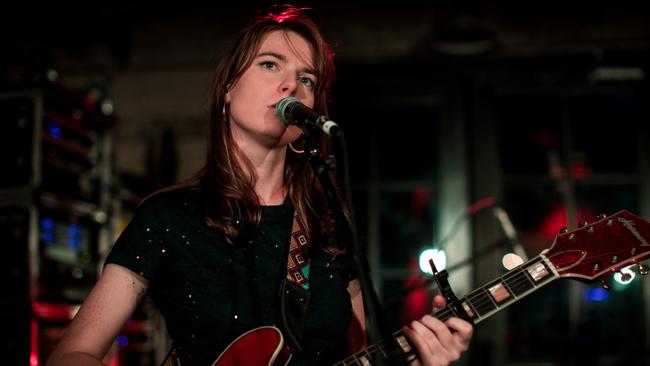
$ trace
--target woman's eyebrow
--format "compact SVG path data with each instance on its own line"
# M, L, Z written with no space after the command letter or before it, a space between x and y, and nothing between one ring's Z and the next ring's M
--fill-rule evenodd
M287 58L283 55L276 52L270 51L264 51L257 54L256 58L267 56L270 56L276 58L281 61L286 63L287 62ZM316 70L310 67L305 67L299 71L310 74L316 76L317 74Z

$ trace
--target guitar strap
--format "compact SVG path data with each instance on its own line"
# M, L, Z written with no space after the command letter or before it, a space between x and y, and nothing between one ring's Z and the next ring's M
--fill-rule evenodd
M310 245L303 223L296 210L294 213L291 237L287 260L287 275L281 287L281 314L285 331L292 342L294 347L299 351L301 350L300 341L301 340L311 294L309 287L309 281L310 257L309 253Z

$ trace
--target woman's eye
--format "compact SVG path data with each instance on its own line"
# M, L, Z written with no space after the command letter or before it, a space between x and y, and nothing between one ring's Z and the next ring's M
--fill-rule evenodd
M275 62L269 61L262 61L260 64L263 68L271 70L275 69L277 66Z
M299 79L300 83L301 83L305 85L310 89L313 89L315 85L315 82L311 79L307 77L300 77Z

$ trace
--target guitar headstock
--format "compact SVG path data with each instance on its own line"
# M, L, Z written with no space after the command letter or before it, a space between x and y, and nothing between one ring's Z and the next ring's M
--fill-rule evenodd
M604 218L575 230L561 233L556 238L552 246L545 255L554 266L560 277L577 278L592 281L600 277L609 275L625 267L635 264L650 256L650 223L626 210L622 210L611 216Z

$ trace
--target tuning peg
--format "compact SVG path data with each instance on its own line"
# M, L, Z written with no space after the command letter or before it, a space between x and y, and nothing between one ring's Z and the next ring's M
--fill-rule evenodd
M559 231L560 234L564 234L568 232L568 228L566 227L562 227Z
M621 277L620 278L620 279L623 283L627 283L628 282L632 279L632 275L628 272L619 272Z
M644 276L648 274L649 272L649 267L646 265L639 263L637 268L639 273L640 274Z
M583 220L584 221L580 221L578 227L579 225L579 229L580 228L584 227L588 225L588 222Z
M598 214L596 217L598 220L601 220L607 217L607 215L603 213Z
M604 290L608 291L612 288L611 287L605 280L601 279L599 281L603 289L606 289Z

